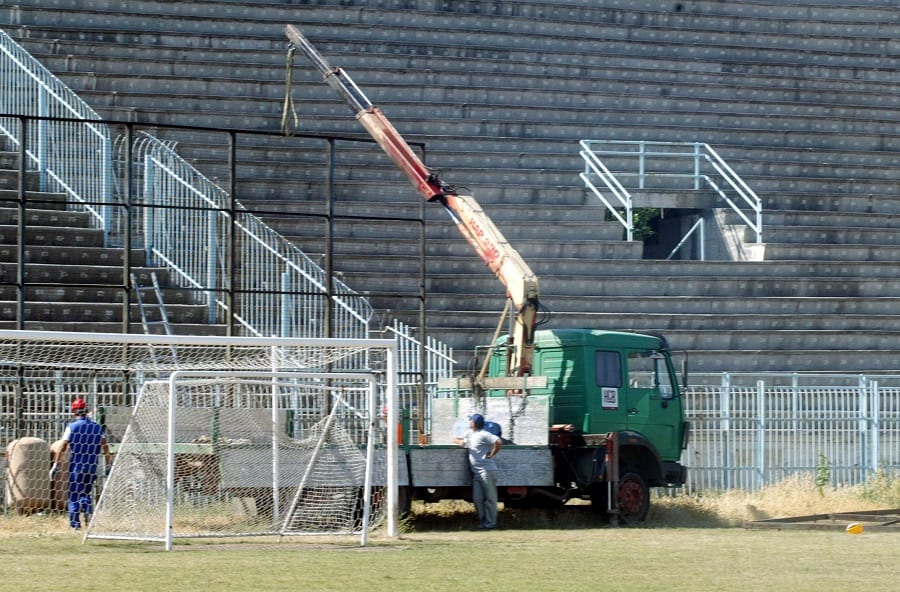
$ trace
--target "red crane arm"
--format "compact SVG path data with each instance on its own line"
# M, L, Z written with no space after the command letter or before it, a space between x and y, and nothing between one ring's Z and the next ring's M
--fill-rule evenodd
M438 175L429 170L379 109L375 107L342 69L332 68L295 26L287 25L286 34L290 41L307 55L324 77L327 84L336 90L353 109L358 120L389 157L404 173L424 198L429 201L439 201L449 213L461 234L506 288L516 310L516 320L513 336L513 352L508 361L508 375L522 376L531 374L534 332L539 304L538 279L473 197L458 195L453 188L443 183Z

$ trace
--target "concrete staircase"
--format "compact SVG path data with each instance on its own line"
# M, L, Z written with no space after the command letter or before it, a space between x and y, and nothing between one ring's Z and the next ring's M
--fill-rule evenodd
M101 230L90 227L89 214L66 210L65 195L36 191L36 177L29 173L26 183L27 194L24 271L25 293L23 328L28 330L57 331L123 332L123 297L127 283L122 280L125 249L105 247ZM0 329L19 328L18 319L18 202L15 187L18 179L16 154L0 152ZM131 250L132 271L142 285L149 283L150 274L154 271L164 287L165 307L174 332L182 334L224 334L223 327L206 323L206 307L192 302L191 292L171 286L167 270L146 265L144 251ZM142 332L140 311L136 305L129 304L130 332Z
M458 2L449 0L354 2L322 0L308 6L282 2L210 2L138 1L123 8L118 3L26 0L0 10L0 24L105 117L159 125L172 124L278 130L284 85L284 23L297 24L334 65L344 67L408 140L427 142L427 159L449 182L469 188L541 278L544 303L553 311L551 327L581 326L666 333L674 347L691 351L692 371L900 371L897 266L900 201L900 96L893 68L900 20L893 2L872 0L851 7L828 1L663 3L647 0ZM642 258L642 244L628 243L578 182L577 141L583 138L707 142L764 198L765 244L755 245L734 216L722 210L714 217L724 236L738 237L746 261L661 261ZM347 218L335 224L336 267L350 286L367 294L384 315L416 323L418 281L418 196L383 157L355 146L341 153L336 211ZM430 334L456 347L460 357L489 338L503 304L503 291L435 207L426 208L427 316ZM323 253L322 229L297 215L321 210L321 154L284 149L278 140L252 136L239 144L239 199L309 253ZM301 132L361 135L353 115L300 56L292 76ZM155 132L179 140L179 150L209 176L226 177L225 163L207 134L160 129ZM661 192L639 196L643 205L674 208L667 218L715 205L704 196ZM355 216L389 218L375 223ZM647 252L667 251L668 243Z

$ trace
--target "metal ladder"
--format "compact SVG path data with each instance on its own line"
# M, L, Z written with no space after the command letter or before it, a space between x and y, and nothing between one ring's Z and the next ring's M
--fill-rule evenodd
M152 326L161 325L167 335L173 335L172 330L168 319L168 315L163 301L162 292L155 272L151 272L150 277L151 281L151 285L141 285L137 277L133 272L131 275L131 282L140 312L142 325L146 334L152 334ZM150 309L155 308L159 320L152 320ZM145 297L145 293L152 293L152 301Z
M145 334L152 334L152 327L161 325L166 335L173 335L159 282L155 272L150 272L151 285L142 285L134 272L130 276L132 286L140 312L142 324ZM169 362L177 363L177 355L175 346L169 346L168 350ZM151 356L155 362L163 362L158 356L158 347L150 346ZM150 316L158 316L159 320L154 320ZM154 308L157 314L151 313Z

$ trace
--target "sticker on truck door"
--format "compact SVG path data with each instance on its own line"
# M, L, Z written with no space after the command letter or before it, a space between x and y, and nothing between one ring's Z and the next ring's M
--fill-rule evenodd
M601 388L602 400L602 408L605 410L617 410L619 406L618 399L618 389L607 387Z

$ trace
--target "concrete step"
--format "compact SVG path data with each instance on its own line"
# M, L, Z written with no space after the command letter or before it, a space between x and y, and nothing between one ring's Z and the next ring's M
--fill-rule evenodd
M724 296L630 296L623 298L613 298L591 295L563 295L551 293L542 293L542 302L554 315L600 314L612 316L645 315L657 316L672 315L690 316L719 315L750 316L781 315L786 317L813 316L857 317L866 315L887 316L894 315L900 305L900 296L858 297L763 296L748 298ZM499 314L504 305L505 297L500 291L492 293L477 293L465 295L466 311L493 313ZM443 314L447 311L453 312L460 303L461 296L457 294L428 292L426 303L430 314Z
M879 231L894 228L900 229L900 214L892 213L876 213L837 211L781 210L764 210L763 215L763 223L765 227L779 227L833 228L838 227ZM737 214L731 210L722 210L725 215L725 222L729 224L738 224L742 222Z
M688 363L691 375L703 372L722 372L724 367L729 372L823 372L823 367L832 373L896 372L896 361L900 355L900 350L891 348L890 339L897 339L897 333L888 333L875 340L884 347L874 344L870 348L849 346L835 348L821 347L814 343L801 348L795 344L776 343L785 347L774 350L768 342L764 348L753 347L753 343L765 341L768 333L754 334L764 339L757 340L752 333L741 338L729 339L729 335L724 335L722 341L729 340L729 347L723 348L716 345L689 347L691 338L681 342L681 335L677 333L666 335L673 350L688 350ZM475 349L488 343L494 331L477 329L473 331L436 328L431 330L430 336L453 348L454 356L464 368ZM819 341L839 342L843 332L820 337ZM859 341L866 341L865 334Z
M67 322L53 321L25 321L23 330L36 331L89 332L104 333L122 333L122 323L99 321L95 322L89 321L84 322L80 321ZM210 335L226 335L227 328L223 325L203 323L199 324L172 324L171 328L174 334L181 335L205 336ZM15 321L0 320L0 329L19 329ZM166 334L163 325L156 325L151 327L151 334ZM131 333L143 333L143 329L139 322L131 325Z
M410 193L405 201L362 201L334 200L333 209L335 218L359 217L377 220L419 223L421 213L428 228L451 224L451 218L439 203L421 203L410 185ZM579 202L563 204L544 204L540 207L519 202L479 203L495 222L514 221L530 221L537 224L552 221L596 220L598 225L616 225L620 223L603 221L607 209L595 199L594 204L586 205ZM245 205L249 212L265 220L283 218L288 221L292 218L302 218L312 216L323 217L327 207L321 200L283 199L260 202L249 202Z
M61 302L27 302L25 306L25 322L60 323L122 323L122 307L120 303ZM204 324L208 316L208 307L201 305L172 304L165 307L171 324ZM17 312L16 302L0 301L0 322L15 320ZM141 315L137 305L132 305L129 310L130 321L140 327ZM154 308L151 320L158 321L159 316ZM121 332L121 325L115 332Z
M25 243L34 246L49 246L53 245L75 247L103 247L103 229L57 227L53 226L29 226L26 230ZM18 227L7 225L0 225L0 244L17 244Z
M47 265L53 264L60 265L103 266L123 264L125 251L121 249L97 247L88 247L70 248L66 246L26 246L25 253L25 260L26 264ZM0 262L18 262L18 254L16 245L0 245ZM146 256L145 251L136 249L131 251L131 265L140 267L144 265Z
M752 249L762 259L766 261L791 260L817 261L828 260L833 262L896 261L900 255L900 247L893 245L845 244L838 245L828 244L766 243L759 245L752 245Z
M484 207L494 207L498 204L509 203L540 205L544 203L554 206L563 205L596 203L596 197L589 202L584 188L573 184L566 186L536 184L526 185L522 184L484 183L467 187L469 193L475 196ZM238 200L249 209L255 210L265 206L251 205L272 200L282 200L291 195L305 196L323 203L326 188L322 181L305 181L301 179L270 179L266 180L248 180L241 183L236 194ZM342 201L357 199L372 202L384 200L396 200L398 196L408 196L411 203L417 203L420 197L414 188L405 180L398 180L393 183L377 183L362 181L336 183L334 189L337 198ZM430 204L433 210L440 206Z
M866 330L858 331L831 330L815 331L726 330L722 331L708 330L702 332L674 329L663 332L661 327L644 332L652 334L664 334L673 350L704 351L715 351L754 350L763 351L772 356L784 351L814 350L839 352L857 350L862 351L871 350L894 351L900 332L894 331L871 332ZM448 335L444 340L455 347L471 343L471 349L478 345L485 345L492 335L491 329L452 328L432 327L432 335ZM900 367L900 358L891 359L891 365Z
M563 241L518 241L514 246L521 256L529 261L539 257L586 258L595 260L616 259L640 260L643 245L635 241L619 241L575 240L567 239ZM460 238L436 239L429 238L425 245L428 258L463 257L476 257L470 245ZM364 238L337 237L333 245L337 261L352 261L361 256L372 254L372 241ZM418 239L393 239L378 245L381 257L395 256L402 257L417 256L419 245ZM326 246L323 238L287 236L287 238L307 254L322 260L326 251ZM429 258L429 266L433 264Z
M507 239L521 241L531 240L552 241L563 241L571 238L577 240L595 239L600 240L621 240L623 236L622 225L616 225L587 217L584 221L558 220L550 222L522 220L517 222L508 220L498 227ZM376 224L369 220L358 220L336 219L333 224L334 236L360 238L417 239L420 233L419 225L405 222L380 221ZM267 216L266 223L285 237L310 236L322 236L323 228L319 223L314 225L305 220L293 218L287 219L274 219ZM427 226L428 237L443 238L454 238L460 235L459 231L449 224L435 224Z
M775 277L672 277L668 278L625 276L608 277L584 276L546 275L540 277L548 295L580 296L585 295L629 298L639 296L727 296L738 298L770 296L817 297L878 297L891 296L900 290L900 279L886 278L839 278ZM373 273L346 273L347 283L364 294L379 292L418 292L418 279L407 274ZM429 274L426 280L426 289L430 292L461 294L483 293L484 281L496 281L487 273L482 277L473 275Z
M900 239L897 228L849 227L801 226L786 226L770 225L765 228L765 240L772 243L811 244L827 244L838 248L844 245L900 245ZM755 232L746 229L744 235L744 241L749 242L755 241Z
M762 204L764 212L790 211L817 212L834 212L839 216L845 214L871 213L883 215L891 215L900 213L900 197L897 193L881 194L825 194L813 192L808 193L798 192L786 192L773 195L761 195Z
M820 176L838 176L854 169L876 177L889 176L900 164L900 156L896 151L878 150L854 150L847 147L833 150L804 146L792 146L789 150L771 145L747 143L740 137L713 144L716 151L737 171L758 172L770 176L799 176L814 170ZM427 164L451 174L455 168L481 164L486 167L509 168L568 168L574 161L576 170L583 170L584 164L578 156L579 146L572 138L565 141L531 135L526 137L456 136L444 135L436 139L427 138ZM237 149L237 161L296 162L300 161L324 163L324 143L298 137L286 137L280 134L245 136ZM178 130L158 129L160 137L177 140L179 153L189 154L192 159L227 161L227 154L222 148L222 133L194 131L189 135ZM381 154L379 149L363 144L338 143L336 147L337 163L359 165L373 163L372 154ZM654 166L664 167L665 162L654 162ZM631 169L637 169L632 158ZM410 139L415 135L404 132ZM579 140L587 136L573 136ZM690 141L702 138L690 137Z
M873 332L900 331L900 318L896 315L830 315L802 314L791 316L780 314L687 314L651 313L605 313L577 312L567 313L555 311L548 326L555 328L591 328L644 333L661 330L668 334L673 331L691 331L702 333L713 331L767 331L771 332L818 331L868 331ZM443 311L429 310L426 317L434 326L452 329L464 329L472 326L489 328L498 322L500 311Z
M67 207L64 194L48 192L32 191L26 191L26 207L43 210L65 210ZM18 200L18 191L14 189L0 189L0 205L7 208L16 207ZM6 172L0 170L0 176L3 176Z
M26 286L26 301L40 303L121 303L122 299L123 288L114 286L48 285ZM186 290L163 288L163 300L166 306L193 304L193 293ZM0 301L14 301L18 297L14 286L0 284Z
M67 284L121 286L130 285L130 280L123 278L123 270L122 266L92 264L82 265L41 263L26 263L24 271L26 282L34 284ZM131 271L143 285L151 285L150 274L155 272L161 285L166 286L169 280L169 270L161 268L132 267ZM0 263L0 277L9 279L17 276L17 262Z
M690 370L695 373L717 371L716 369L729 368L731 372L815 372L820 373L825 369L833 373L896 373L900 367L900 349L869 349L823 350L814 348L800 350L782 350L773 352L756 350L709 350L703 349L695 350L690 353Z
M552 251L543 240L536 243L529 241L522 244L530 251L528 256L516 248L539 278L562 274L574 276L595 276L598 281L608 281L612 278L622 281L630 281L623 278L659 279L680 278L686 281L699 281L703 278L744 278L748 280L760 278L803 278L825 280L868 278L896 278L897 270L895 262L765 261L673 261L644 259L623 261L619 259L569 256ZM408 253L392 255L388 260L385 254L360 252L334 254L334 268L344 273L352 273L376 270L399 272L416 273L419 267L419 259L414 249L410 248ZM429 274L442 275L483 272L483 263L461 238L457 244L470 250L440 251L436 248L427 250L426 268ZM566 243L560 243L561 248L569 247ZM552 284L545 287L552 291Z
M0 190L7 194L11 192L14 197L18 187L18 170L12 169L0 169ZM31 171L26 171L24 185L24 189L29 192L39 192L40 188L40 181L38 173Z
M54 209L43 209L43 204L39 204L40 210L30 205L26 209L26 224L30 227L36 226L53 227L90 228L92 216L87 212L69 211ZM14 225L18 223L18 210L7 203L0 201L0 225Z

